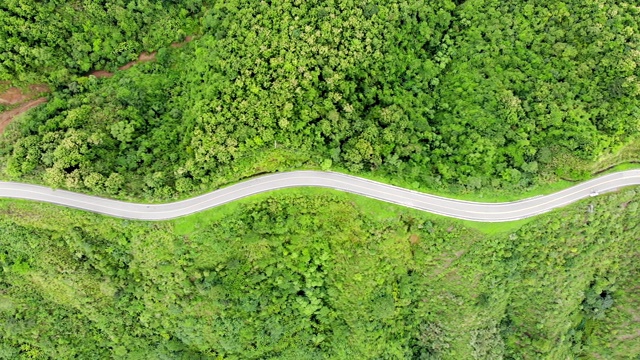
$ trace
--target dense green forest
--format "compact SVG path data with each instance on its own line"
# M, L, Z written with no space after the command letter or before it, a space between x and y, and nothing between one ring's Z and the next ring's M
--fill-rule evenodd
M0 358L97 358L342 359L636 359L640 352L639 340L640 258L638 215L640 196L633 189L586 201L538 218L510 233L486 235L453 221L345 194L301 191L272 194L167 223L146 223L112 219L75 210L3 200L0 204ZM587 211L589 203L594 205L593 214Z
M197 15L201 10L202 0L137 0L133 1L115 0L83 0L71 1L49 0L44 1L28 0L3 0L0 4L0 80L20 81L45 81L55 84L63 84L71 80L73 74L82 74L94 69L112 69L136 58L144 50L154 50L180 40L197 26Z
M631 141L637 154L640 122L640 8L632 2L577 0L358 1L142 0L0 0L0 88L44 82L52 89L47 102L17 119L0 136L0 177L116 197L158 200L189 196L256 174L307 167L344 171L412 187L451 193L515 193L561 179L582 179L591 175L585 166ZM149 223L118 220L55 206L0 200L0 359L31 358L265 359L637 359L640 355L640 231L637 188L591 199L534 219L517 230L489 235L459 222L343 194L305 189L265 195L171 222ZM144 51L157 51L154 60L116 71ZM86 75L95 69L116 72L109 79ZM189 35L195 39L179 48L169 46Z
M139 65L109 79L79 78L57 86L49 102L15 124L0 141L0 152L7 178L43 181L49 185L101 193L159 199L195 193L257 173L308 166L342 170L450 192L518 190L561 178L579 179L589 175L575 164L591 161L634 138L640 125L639 7L625 3L576 0L562 3L531 1L467 1L461 4L446 0L427 3L402 0L354 3L349 1L281 1L272 3L240 0L212 3L207 7L192 6L185 13L178 4L165 7L167 14L177 10L186 16L179 24L197 24L198 39L181 49L161 48L155 63ZM160 41L139 41L125 56L108 58L95 51L96 59L50 66L72 73L130 60L139 49L159 47ZM35 68L51 71L24 57L23 75ZM155 32L138 31L136 37L148 37ZM63 45L53 45L50 51L65 52ZM148 10L154 16L166 13Z

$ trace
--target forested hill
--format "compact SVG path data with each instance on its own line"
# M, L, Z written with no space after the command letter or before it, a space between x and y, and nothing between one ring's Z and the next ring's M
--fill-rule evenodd
M605 159L622 160L622 155L602 157L628 142L623 153L640 157L640 8L637 1L589 0L544 1L538 0L359 0L0 0L0 90L44 82L52 89L47 102L14 121L0 136L0 177L110 196L152 200L186 197L254 174L307 167L346 171L410 187L444 192L509 195L564 177L583 179ZM240 200L211 211L166 222L134 222L49 205L11 200L0 200L0 359L464 359L637 359L640 352L640 237L638 188L588 199L523 223L482 227L486 235L453 220L325 189L301 188ZM154 60L117 70L143 52L157 51ZM111 78L88 76L94 69L115 72ZM193 40L178 48L170 45L190 35Z
M514 232L488 237L449 219L434 219L427 214L342 194L278 194L229 205L208 214L164 223L121 220L49 205L0 201L0 359L279 359L283 360L420 359L484 360L489 359L637 359L640 352L640 299L639 194L631 190L590 200L596 211L586 214L586 201L540 217Z
M577 164L591 161L633 137L639 130L640 67L639 8L626 2L577 0L564 2L470 0L461 4L447 0L425 2L397 0L381 2L325 1L289 1L265 2L239 0L184 4L163 2L103 3L107 18L82 11L83 27L62 11L47 21L65 24L69 30L56 37L14 36L20 25L2 21L12 42L23 41L47 59L23 57L9 69L5 59L4 78L24 77L56 71L81 73L93 67L116 66L130 59L136 51L170 43L181 34L152 19L174 19L174 29L192 27L198 38L182 49L161 49L156 62L137 66L108 79L80 78L58 86L50 102L19 122L3 136L0 148L7 176L16 179L34 178L51 185L102 193L166 198L195 192L253 174L309 165L395 179L400 182L454 191L521 189L565 175L576 179L587 175ZM3 2L5 19L21 19L31 26L46 26L33 15L21 16L19 3ZM127 14L140 25L126 27L113 17ZM4 44L3 59L25 46ZM68 42L79 37L87 55L69 51L80 47ZM47 5L33 2L29 14L43 13ZM124 53L113 50L133 41ZM81 9L68 4L57 8Z

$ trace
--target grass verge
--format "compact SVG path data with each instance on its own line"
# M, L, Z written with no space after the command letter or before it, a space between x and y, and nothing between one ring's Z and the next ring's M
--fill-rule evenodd
M263 200L277 194L291 194L307 196L319 195L329 193L349 201L365 213L382 222L396 218L400 214L416 217L455 223L474 229L486 234L496 234L508 232L513 232L536 217L516 221L496 223L487 223L456 219L394 204L353 194L331 189L307 187L282 189L254 195L245 198L194 214L169 221L173 224L175 233L179 235L188 235L204 227L233 213L242 205Z

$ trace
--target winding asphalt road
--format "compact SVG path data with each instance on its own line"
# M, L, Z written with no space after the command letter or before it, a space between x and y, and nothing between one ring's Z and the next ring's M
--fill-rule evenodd
M329 188L352 193L412 208L455 218L484 222L504 222L528 218L597 194L632 185L640 185L640 170L630 170L610 174L590 180L567 189L545 196L540 196L512 202L498 203L485 203L456 200L422 193L353 176L332 172L308 171L297 171L272 174L255 178L196 197L181 201L163 204L142 204L125 202L22 183L0 182L0 197L33 200L66 206L122 218L141 220L165 220L187 215L259 193L279 189L295 187L318 187Z

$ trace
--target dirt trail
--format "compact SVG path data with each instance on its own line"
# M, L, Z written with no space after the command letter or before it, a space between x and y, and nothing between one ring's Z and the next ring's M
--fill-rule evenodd
M42 93L48 92L50 91L49 87L45 84L32 84L34 85L29 85L28 89L25 93L20 89L15 87L11 87L4 92L0 94L0 105L13 105L17 104L22 103L33 98Z
M47 97L40 97L42 98L35 99L27 102L16 108L0 113L0 133L2 133L6 127L16 116L21 114L47 101Z
M92 75L96 77L97 78L108 78L113 76L115 74L104 70L95 70L97 71L93 71L88 75Z
M118 68L118 70L126 70L130 68L139 63L155 60L157 52L148 53L144 52L139 55L138 59L130 62ZM114 73L103 70L97 70L90 73L89 75L92 75L98 78L113 77ZM172 43L169 47L176 48L180 48L185 44L193 40L193 36L187 36L183 42Z
M0 113L0 133L2 133L7 125L18 115L34 107L47 101L44 97L33 99L37 96L52 91L46 84L34 84L29 86L28 91L24 92L18 88L12 87L1 93L0 94L0 105L21 105L15 108ZM130 62L118 68L120 70L126 70L138 63L155 60L157 52L148 53L144 52L139 55L138 59ZM96 70L88 73L98 78L106 78L111 77L115 74L104 70ZM193 36L187 36L184 41L170 44L171 48L178 48L193 40ZM0 85L7 85L3 81Z
M118 68L120 71L128 69L139 63L150 61L155 59L157 52L148 53L144 52L139 55L138 59L130 62ZM105 70L96 70L89 73L89 75L92 75L98 78L105 78L112 77L114 73Z
M49 87L45 84L31 84L24 90L13 86L0 94L0 105L10 106L14 108L0 113L0 133L2 133L8 124L18 115L40 104L44 103L47 99L43 97L36 98L43 94L51 91Z

